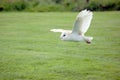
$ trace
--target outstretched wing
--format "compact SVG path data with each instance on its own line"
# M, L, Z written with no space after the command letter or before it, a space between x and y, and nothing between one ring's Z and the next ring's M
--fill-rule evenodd
M90 25L92 18L93 13L92 12L87 10L84 10L80 12L77 17L75 21L74 26L72 32L73 33L78 33L82 35L84 35L87 31Z
M56 32L61 32L61 33L65 31L62 29L52 29L49 31Z
M69 30L59 29L52 29L49 31L56 32L67 33L71 33L73 31Z

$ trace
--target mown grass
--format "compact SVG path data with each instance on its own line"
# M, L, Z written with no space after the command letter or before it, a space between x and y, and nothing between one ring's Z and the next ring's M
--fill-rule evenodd
M94 15L93 20L91 26L86 35L95 37L94 38L93 42L90 46L84 42L69 42L61 41L59 38L60 34L50 32L49 30L53 28L57 28L72 29L72 26L76 17L77 13L65 12L61 12L63 13L57 12L33 13L21 12L23 13L17 12L8 12L10 13L2 12L4 13L0 13L0 80L119 80L120 78L120 62L119 64L120 58L120 53L120 37L120 17L119 12L94 12Z

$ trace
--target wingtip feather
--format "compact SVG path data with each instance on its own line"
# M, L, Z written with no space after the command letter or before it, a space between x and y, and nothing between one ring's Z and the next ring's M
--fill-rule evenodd
M56 32L63 32L63 29L52 29L49 31Z
M91 15L92 17L93 13L89 10L85 9L86 10L83 10L79 13L77 17L83 17L87 15Z

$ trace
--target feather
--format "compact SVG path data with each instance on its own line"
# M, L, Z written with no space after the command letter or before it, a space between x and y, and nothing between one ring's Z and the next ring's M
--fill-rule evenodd
M56 32L64 32L64 30L62 29L52 29L49 31Z
M93 13L90 11L84 10L82 11L78 14L76 19L74 25L72 32L73 33L77 33L83 35L86 33L90 25L92 18Z

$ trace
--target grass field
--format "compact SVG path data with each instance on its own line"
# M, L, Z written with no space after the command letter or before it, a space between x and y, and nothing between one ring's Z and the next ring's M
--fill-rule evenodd
M38 13L16 12L3 12L1 13L0 14L0 80L120 80L120 25L120 12L94 12L94 15L91 26L86 35L95 37L94 38L93 42L90 46L84 42L69 42L61 41L59 38L60 34L58 33L53 33L49 31L50 29L55 28L72 29L72 26L76 17L77 13L65 12L52 12Z

